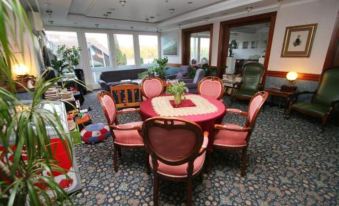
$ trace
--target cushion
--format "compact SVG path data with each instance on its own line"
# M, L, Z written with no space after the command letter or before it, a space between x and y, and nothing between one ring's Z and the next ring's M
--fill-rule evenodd
M214 146L227 147L232 147L234 148L243 147L247 145L246 138L248 134L248 132L233 131L224 129L221 129L216 132L213 143ZM235 124L226 124L224 125L231 129L240 129L243 127Z
M134 129L132 130L113 130L115 138L114 141L114 143L119 145L126 146L142 146L144 145L143 140L138 130ZM119 124L119 127L124 128L129 128L137 125L141 127L141 126L143 122L139 121L141 122L134 122L123 124Z
M181 178L187 177L187 173L188 163L187 163L180 165L172 166L174 165L168 165L160 161L158 161L158 171L156 171L160 174L168 177ZM205 161L206 153L207 152L204 152L194 160L193 175L197 174L203 167ZM151 168L153 168L151 156L150 155L149 160Z
M97 123L95 124L91 124L87 126L81 131L81 135L82 139L85 143L89 143L92 144L100 142L104 140L109 136L110 136L109 127L102 123Z
M301 102L299 102L292 105L292 109L296 110L303 113L310 113L311 115L318 116L322 117L323 116L329 111L329 106L321 104L313 103Z

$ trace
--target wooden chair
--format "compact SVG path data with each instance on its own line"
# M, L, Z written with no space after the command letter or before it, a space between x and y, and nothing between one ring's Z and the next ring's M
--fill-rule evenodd
M224 88L222 80L220 78L212 76L209 76L204 78L199 82L198 87L198 93L203 96L206 96L214 98L219 100L222 99L222 98L224 94Z
M140 88L138 84L127 83L125 84L121 84L113 86L110 87L110 89L111 93L114 98L116 107L117 109L128 108L132 108L139 107L141 100L141 95Z
M145 121L142 129L145 147L150 156L149 161L154 177L154 186L153 191L154 205L158 206L159 178L174 181L183 181L187 183L187 205L192 205L192 178L200 173L204 165L206 153L206 149L208 142L208 132L203 133L199 125L195 123L180 119L156 117L155 118L151 118Z
M159 96L164 93L165 89L165 82L161 79L157 77L147 77L143 79L141 86L141 90L142 96L146 99L154 97Z
M253 130L255 125L256 119L261 109L268 97L268 92L262 91L255 94L252 98L249 104L249 107L247 112L242 111L238 109L231 108L227 109L227 112L234 113L246 117L246 122L243 126L235 124L228 123L224 124L216 124L215 129L217 130L215 134L213 143L213 147L217 149L231 149L242 150L241 161L241 176L245 176L247 167L247 148L249 144L251 134Z
M97 97L101 105L104 114L110 129L112 135L114 147L113 160L114 169L117 173L118 169L118 153L121 158L121 148L144 148L143 140L140 134L143 122L134 122L123 124L118 124L117 115L131 111L130 109L122 110L117 111L113 98L109 92L105 91L102 91L97 94Z

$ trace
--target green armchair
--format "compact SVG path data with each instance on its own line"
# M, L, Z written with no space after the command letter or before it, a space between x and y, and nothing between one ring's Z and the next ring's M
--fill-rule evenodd
M262 84L263 78L265 71L264 67L262 64L255 62L249 62L244 65L244 67L242 75L242 82L237 85L236 84L236 89L232 91L231 97L232 95L232 100L236 99L243 100L249 100L259 91L263 89L263 85Z
M318 87L316 91L312 92L307 91L305 92L300 92L290 96L289 101L288 116L290 116L291 111L294 110L301 113L311 116L321 118L322 124L322 128L327 122L328 118L339 103L339 68L333 68L324 72ZM307 94L313 94L310 102L305 102L298 101L298 97Z

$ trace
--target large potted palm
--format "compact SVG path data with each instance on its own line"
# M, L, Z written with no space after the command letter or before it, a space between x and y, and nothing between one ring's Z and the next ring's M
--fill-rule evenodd
M34 92L27 90L32 96L32 101L28 104L19 100L16 96L15 91L15 83L12 79L12 65L16 60L12 47L14 42L16 45L16 49L21 49L23 44L24 34L31 34L31 28L24 9L19 0L0 0L0 75L2 79L8 83L8 89L0 88L0 144L1 148L0 155L0 205L47 205L62 204L66 202L72 203L66 193L55 181L53 175L53 171L58 171L62 172L62 169L57 163L52 154L51 141L47 133L46 125L52 128L61 140L71 157L72 152L71 147L71 143L68 136L64 130L58 115L39 106L42 101L41 96L49 87L54 86L59 79L57 78L45 81L41 78L37 81ZM8 37L17 37L11 39Z

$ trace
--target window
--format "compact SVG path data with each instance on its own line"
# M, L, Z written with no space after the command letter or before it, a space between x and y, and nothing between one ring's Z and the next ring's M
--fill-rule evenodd
M52 49L55 53L57 49L57 47L62 45L66 45L66 47L74 47L72 46L78 47L78 43L77 34L76 32L72 32L54 31L46 31L46 36L49 42L47 43L49 44L48 47Z
M89 51L90 57L90 64L92 68L99 67L106 67L110 66L110 51L109 53L107 34L101 33L85 33L86 41L87 43L87 47Z
M155 58L158 58L158 36L154 35L139 35L139 42L140 52L141 64L149 64L153 62Z
M133 39L133 35L127 34L114 34L115 50L115 52L116 62L118 66L125 65L135 65L134 48Z
M202 33L195 33L191 35L190 42L190 59L192 62L193 58L197 63L199 63L203 64L208 63L209 57L210 42L209 33L205 32L200 32Z

